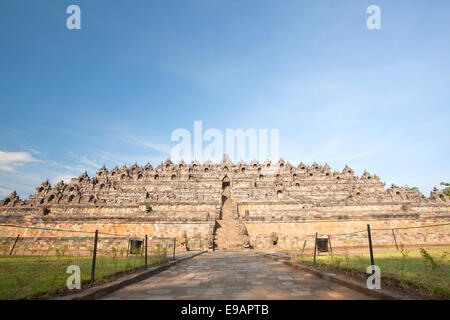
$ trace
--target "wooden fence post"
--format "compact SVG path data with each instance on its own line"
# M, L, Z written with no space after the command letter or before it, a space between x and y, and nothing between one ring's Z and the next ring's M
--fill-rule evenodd
M332 236L328 235L328 239L330 250L332 256L333 254L331 242L331 237Z
M392 232L394 239L397 250L398 252L399 250L399 248L397 243L395 233L393 228L392 231Z
M13 252L17 242L19 238L20 234L18 234L10 251L9 255L11 256Z
M173 238L173 260L175 260L176 250L176 238Z
M148 245L148 235L145 235L145 269L147 269L147 263L148 249L147 251Z
M91 281L90 283L92 286L95 281L95 276L96 260L97 250L98 234L98 230L95 230L94 244L93 253L92 265L91 276Z
M373 253L372 240L371 235L370 224L367 225L368 236L369 246L371 262L371 265L375 265L374 260Z
M303 249L302 250L301 257L303 257L304 251L306 244L306 240L304 240Z
M315 239L314 250L314 257L313 264L315 267L316 263L316 254L317 242L317 238L318 234L316 231L315 235Z

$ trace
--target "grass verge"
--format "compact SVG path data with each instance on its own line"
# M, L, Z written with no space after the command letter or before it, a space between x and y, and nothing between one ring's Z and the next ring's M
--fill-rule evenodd
M375 265L380 266L382 280L389 285L394 285L401 288L417 290L420 294L424 296L444 298L450 298L450 250L446 249L442 250L428 250L422 249L409 251L403 248L397 252L377 252L374 255ZM316 263L319 268L329 267L343 271L348 274L358 277L364 276L367 279L366 269L371 265L369 254L360 253L356 254L321 255L316 257ZM309 264L313 263L313 256L297 257L299 262Z
M66 256L0 256L0 299L19 299L48 298L56 294L68 291L66 283L67 279L71 274L67 274L67 267L71 265L79 265L81 272L81 282L84 288L88 285L91 277L92 257ZM99 256L96 263L95 282L100 283L104 282L113 277L123 274L130 273L144 267L145 261L143 256L117 257L111 257ZM148 266L160 264L166 260L166 254L160 254L160 255L148 257Z

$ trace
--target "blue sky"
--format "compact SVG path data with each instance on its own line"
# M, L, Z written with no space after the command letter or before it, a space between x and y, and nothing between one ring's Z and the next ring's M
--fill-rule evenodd
M0 197L16 190L25 198L46 178L53 182L79 175L86 169L91 176L104 163L110 170L115 166L151 163L155 165L168 158L175 143L170 141L171 132L179 127L193 131L193 121L202 120L204 129L280 129L280 156L294 164L320 162L340 171L347 163L360 175L366 169L389 184L418 186L425 195L441 182L450 180L449 156L450 46L450 2L445 0L429 2L409 0L385 1L348 0L344 1L195 0L158 1L2 0L0 6ZM68 30L66 8L73 3L81 7L82 30ZM374 3L381 8L381 30L368 30L366 8Z

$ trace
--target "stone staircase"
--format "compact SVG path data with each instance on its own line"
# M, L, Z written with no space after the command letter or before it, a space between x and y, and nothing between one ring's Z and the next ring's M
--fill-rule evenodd
M231 200L226 200L222 208L222 215L221 219L216 221L215 238L215 250L226 250L230 251L237 250L243 250L243 245L241 237L239 231L240 226L238 221L233 218L233 216Z

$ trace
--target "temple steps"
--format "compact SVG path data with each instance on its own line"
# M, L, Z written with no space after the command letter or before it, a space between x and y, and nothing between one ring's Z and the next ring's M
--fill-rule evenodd
M224 202L222 209L222 219L217 221L216 231L215 236L215 250L242 250L243 248L241 237L239 231L239 222L233 218L233 215L231 201L228 200Z

